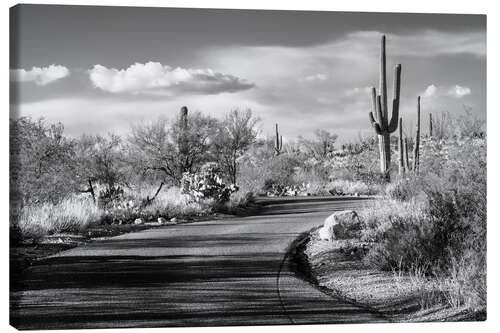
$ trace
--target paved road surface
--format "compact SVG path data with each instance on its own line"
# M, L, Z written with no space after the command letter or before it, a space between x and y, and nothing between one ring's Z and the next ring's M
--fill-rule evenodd
M30 269L16 289L11 292L11 324L22 329L188 326L285 324L373 322L382 320L378 315L329 296L297 277L287 265L286 250L301 233L321 224L332 211L360 207L366 200L339 200L311 198L295 199L267 199L259 216L192 223L127 234L66 251Z

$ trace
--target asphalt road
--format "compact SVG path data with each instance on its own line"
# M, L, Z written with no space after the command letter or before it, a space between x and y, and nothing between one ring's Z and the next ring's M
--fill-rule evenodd
M256 216L190 223L127 234L68 250L29 269L11 292L11 324L20 329L46 329L136 327L299 324L378 322L382 320L377 314L325 294L297 276L288 265L287 249L300 234L323 223L325 217L334 211L359 207L367 202L359 199L300 198L265 200L261 214Z

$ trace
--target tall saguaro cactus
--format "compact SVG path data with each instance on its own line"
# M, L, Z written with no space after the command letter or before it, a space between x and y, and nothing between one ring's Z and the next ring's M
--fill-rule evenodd
M278 125L276 122L275 129L275 136L274 145L275 155L277 156L281 153L282 149L282 137L280 134L279 136Z
M414 158L413 163L413 169L415 173L418 173L419 168L420 146L420 114L421 110L420 105L420 96L418 96L417 101L417 119L416 130L414 147L413 154Z
M401 74L401 64L396 65L394 71L393 95L392 106L392 114L389 121L389 110L387 102L387 90L386 67L385 36L384 34L381 39L380 66L380 77L379 96L374 86L371 90L372 98L372 110L369 114L370 121L379 139L380 161L380 169L386 179L389 179L389 169L391 161L390 134L396 131L398 126L400 94Z

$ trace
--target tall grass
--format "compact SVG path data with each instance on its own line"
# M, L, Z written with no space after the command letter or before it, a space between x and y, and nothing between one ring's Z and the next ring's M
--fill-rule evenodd
M13 227L19 231L22 237L29 238L38 238L44 235L63 232L76 232L84 230L90 225L99 223L104 212L96 206L91 200L79 198L68 198L57 204L46 203L42 204L26 206L17 210L12 221Z

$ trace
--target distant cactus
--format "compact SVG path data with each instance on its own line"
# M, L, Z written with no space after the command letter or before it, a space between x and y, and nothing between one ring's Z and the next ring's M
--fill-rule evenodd
M407 171L411 171L411 167L410 162L408 151L408 139L406 136L404 139L404 151L405 167Z
M188 112L188 108L185 106L183 106L180 111L180 126L182 130L186 130L187 129L187 125L188 119L187 120Z
M415 139L413 154L414 158L413 163L413 171L418 174L419 168L419 163L420 151L419 152L420 145L420 96L418 96L417 101L417 121Z
M432 113L429 113L429 137L432 137L433 135L433 124Z
M188 118L188 109L185 105L180 109L179 118L179 127L180 131L178 139L178 147L181 159L187 155L189 147L188 146L187 138ZM179 166L179 170L181 174L187 171L185 166L182 162Z
M395 66L393 89L392 114L390 122L388 116L387 93L386 66L385 35L383 35L381 41L380 66L380 95L377 95L376 90L373 86L371 90L372 98L372 110L369 114L370 121L379 139L380 161L380 169L388 181L390 177L389 170L391 159L390 138L390 134L396 131L398 126L399 112L400 89L401 75L401 64Z
M399 118L399 148L398 146L399 154L399 175L402 176L405 174L405 165L404 146L403 138L402 125L402 118Z
M274 144L275 155L277 156L281 153L282 149L282 137L283 136L279 135L278 126L278 124L276 124L276 130Z

